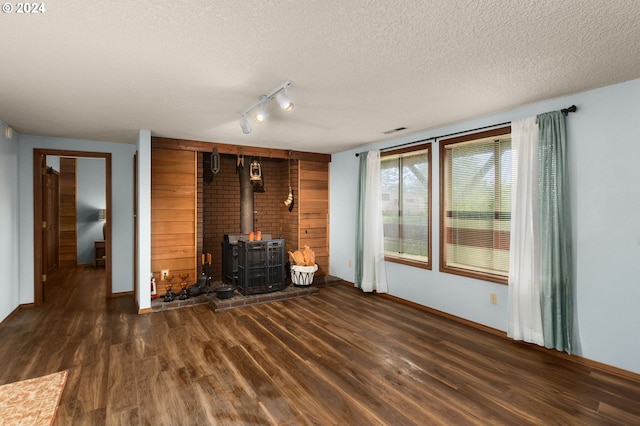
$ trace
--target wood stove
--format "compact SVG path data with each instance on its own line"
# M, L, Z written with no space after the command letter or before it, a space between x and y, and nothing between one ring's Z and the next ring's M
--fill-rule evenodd
M238 156L237 164L240 183L240 234L225 234L222 244L223 282L231 282L244 296L281 290L286 287L285 272L284 239L271 239L271 233L261 233L260 241L249 241L251 230L255 229L254 216L254 185L252 185L249 167L244 167L244 160L243 156Z
M223 264L223 276L222 278L225 283L231 282L234 286L237 285L238 271L238 240L249 240L249 234L225 234L222 244Z
M237 274L237 287L238 291L246 296L254 294L270 293L271 292L282 290L286 287L285 276L285 262L284 249L285 247L283 239L252 241L239 240L237 246L238 253Z

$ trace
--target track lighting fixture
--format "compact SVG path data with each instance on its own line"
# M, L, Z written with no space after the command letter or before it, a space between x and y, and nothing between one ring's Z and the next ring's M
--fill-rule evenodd
M255 121L259 124L261 124L266 120L268 111L266 107L271 100L275 98L278 104L283 111L291 111L293 108L293 103L289 98L287 94L288 88L292 85L293 81L289 80L275 89L268 95L262 95L258 102L257 102L242 113L242 117L240 121L240 126L244 134L248 134L252 131L247 116L253 111L259 108L256 112L254 116Z

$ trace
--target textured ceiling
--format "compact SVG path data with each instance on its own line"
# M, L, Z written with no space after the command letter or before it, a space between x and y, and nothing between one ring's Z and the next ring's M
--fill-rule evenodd
M157 136L329 153L388 138L383 131L406 126L405 134L640 77L640 4L635 0L573 0L569 1L499 0L465 1L458 0L304 1L267 0L238 2L234 0L200 1L158 0L150 1L46 0L44 14L0 14L0 118L21 133L108 141L135 142L138 129L148 129ZM296 107L290 114L274 110L266 123L244 136L238 124L241 112L288 79L295 82L288 92Z

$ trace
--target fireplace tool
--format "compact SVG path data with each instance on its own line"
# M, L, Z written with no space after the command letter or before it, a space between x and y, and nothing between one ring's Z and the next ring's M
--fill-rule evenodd
M189 292L190 296L196 296L200 294L208 294L210 291L210 283L211 279L210 275L211 255L210 253L204 254L204 252L201 256L201 262L202 270L200 275L196 283L189 288Z
M232 284L222 284L216 287L215 291L216 293L216 297L219 299L227 299L233 297L235 292L235 287L232 281Z

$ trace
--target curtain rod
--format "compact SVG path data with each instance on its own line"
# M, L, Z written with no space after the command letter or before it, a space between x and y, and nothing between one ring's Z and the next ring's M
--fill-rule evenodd
M490 125L462 131L447 134L423 139L416 141L409 142L385 148L380 149L381 152L419 143L431 140L438 141L436 140L440 139L465 133L475 132L481 130L497 127L504 126L511 123L511 121ZM577 105L571 105L570 107L561 109L561 113L566 117L570 112L577 112ZM356 153L355 156L358 157L361 153Z

